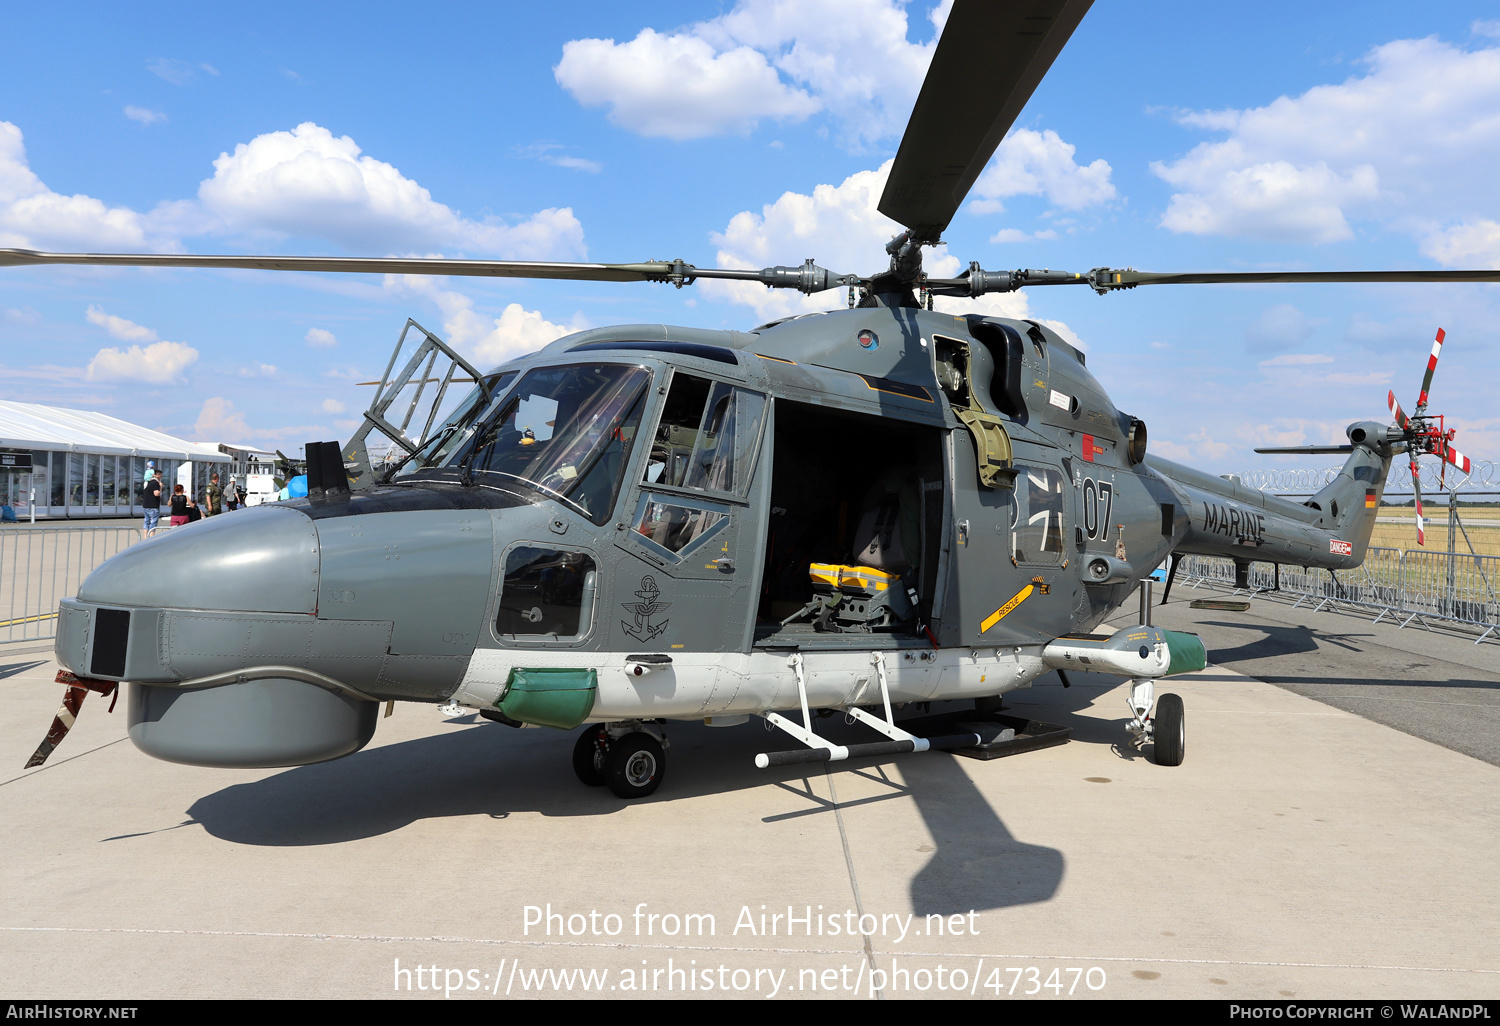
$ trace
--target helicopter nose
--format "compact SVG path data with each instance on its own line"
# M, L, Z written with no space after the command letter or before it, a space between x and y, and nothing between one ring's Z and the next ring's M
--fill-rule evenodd
M131 607L171 607L234 611L314 614L316 606L319 568L319 546L313 519L295 509L271 505L209 517L131 546L94 569L79 588L77 600L90 604Z

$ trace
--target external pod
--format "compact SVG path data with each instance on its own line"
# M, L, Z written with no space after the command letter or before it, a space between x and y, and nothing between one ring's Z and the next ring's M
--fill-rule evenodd
M133 743L146 754L169 762L233 768L262 768L304 765L338 758L362 749L376 729L378 703L358 699L297 680L268 678L216 687L185 689L132 683L128 687L128 732Z

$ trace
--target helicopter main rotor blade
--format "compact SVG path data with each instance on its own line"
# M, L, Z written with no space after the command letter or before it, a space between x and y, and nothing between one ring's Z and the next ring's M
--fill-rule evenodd
M1100 269L1094 273L1109 278L1101 282L1102 290L1113 288L1128 288L1146 284L1297 283L1465 282L1500 282L1500 269L1466 270L1417 270L1305 272L1299 271L1179 273L1163 273L1128 270Z
M0 249L0 266L20 266L70 264L100 266L187 267L326 272L514 277L611 281L636 281L667 280L675 269L671 262L651 262L631 264L605 264L412 258L356 258L287 256L81 253L48 253L17 249Z
M810 294L834 288L868 283L868 278L830 271L809 261L798 267L775 266L758 270L702 268L678 260L620 264L478 260L438 258L358 258L294 256L82 253L49 253L18 249L0 249L0 267L51 265L220 268L311 272L479 276L627 282L666 282L680 287L701 278L755 281L773 288L791 288Z
M903 137L877 209L913 231L919 241L936 242L990 158L1090 6L1093 0L955 0Z

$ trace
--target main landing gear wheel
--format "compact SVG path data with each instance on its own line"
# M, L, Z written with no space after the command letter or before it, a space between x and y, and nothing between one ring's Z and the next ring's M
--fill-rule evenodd
M635 731L616 739L610 744L603 769L604 780L615 795L625 799L643 798L653 793L659 785L664 774L666 761L663 747L655 737L645 731Z
M606 782L604 769L610 747L610 740L604 724L592 724L584 728L574 747L572 758L574 772L582 783L589 786L603 786Z
M1178 766L1183 762L1185 751L1185 722L1183 700L1176 694L1162 694L1157 702L1156 711L1153 723L1153 732L1156 764L1166 766Z

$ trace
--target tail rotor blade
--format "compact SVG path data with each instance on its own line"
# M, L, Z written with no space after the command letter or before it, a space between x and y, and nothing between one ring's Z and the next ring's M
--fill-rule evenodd
M1465 475L1471 473L1471 463L1470 459L1445 442L1442 446L1440 454L1443 459L1454 466Z
M1424 520L1419 478L1420 470L1414 454L1410 463L1411 476L1415 500L1417 536L1419 546L1425 546Z
M1388 404L1393 417L1396 424L1404 431L1409 429L1410 422L1401 407L1392 390L1388 392Z
M1430 388L1442 345L1445 338L1445 331L1439 327L1433 344L1418 400L1416 410L1418 417L1425 410L1429 397Z

